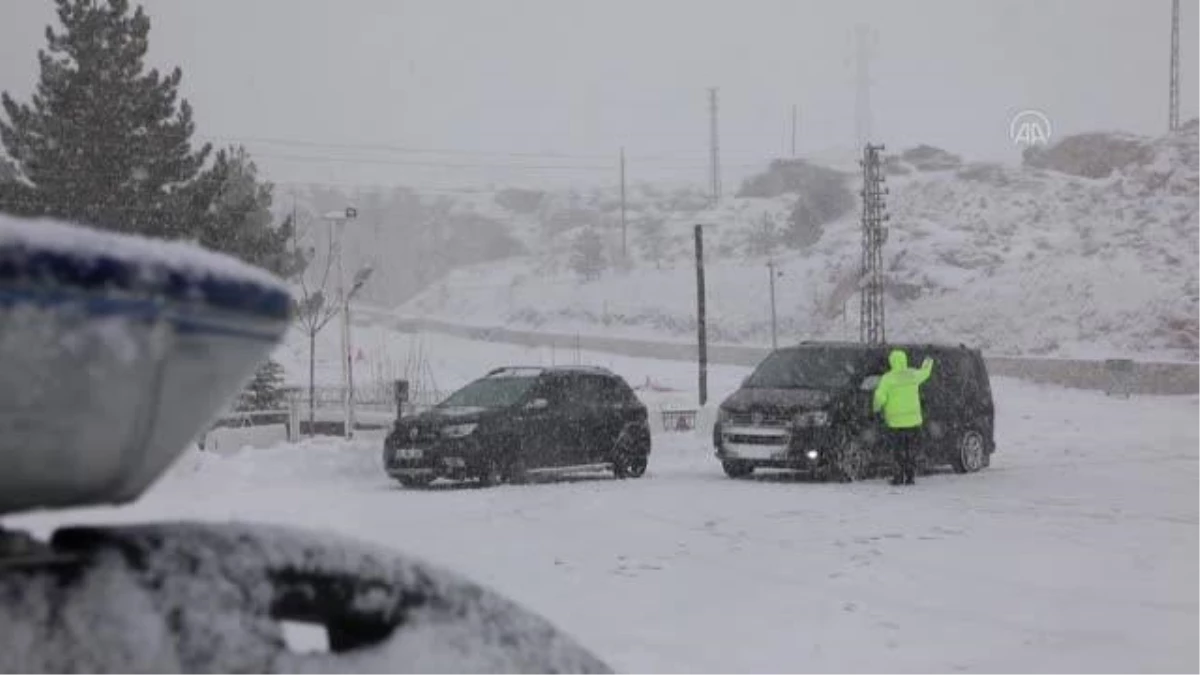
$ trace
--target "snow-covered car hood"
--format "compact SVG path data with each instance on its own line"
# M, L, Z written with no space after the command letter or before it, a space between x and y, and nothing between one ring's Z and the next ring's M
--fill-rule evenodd
M10 555L0 572L0 672L612 672L605 664L545 620L493 592L437 567L344 537L274 526L183 522L110 528L68 528L57 531L48 546L14 565ZM329 631L330 652L300 653L288 649L281 626L283 620L321 624Z

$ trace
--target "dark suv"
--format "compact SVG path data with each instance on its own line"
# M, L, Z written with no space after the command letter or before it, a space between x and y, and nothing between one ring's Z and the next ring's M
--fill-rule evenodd
M385 441L383 460L386 473L407 486L425 485L439 477L456 480L474 478L485 484L521 481L529 471L567 471L602 468L611 469L618 478L643 476L651 448L647 410L624 380L604 368L577 366L571 367L510 367L497 369L463 387L427 412L398 419Z
M928 356L935 361L932 376L921 388L925 421L920 461L924 467L949 464L960 473L973 472L989 465L994 447L994 407L987 370L980 352L970 348L928 344L869 345L853 343L809 342L773 351L720 407L712 438L717 455L729 477L748 476L757 466L799 470L847 481L867 477L893 461L881 440L882 423L871 407L875 383L888 367L887 355L892 348L904 349L910 363L919 364Z

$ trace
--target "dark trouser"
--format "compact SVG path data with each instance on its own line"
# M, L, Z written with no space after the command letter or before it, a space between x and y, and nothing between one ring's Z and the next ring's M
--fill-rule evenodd
M918 443L921 439L921 429L917 427L904 429L888 429L888 441L892 451L897 470L893 478L894 483L905 483L912 484L915 480L916 462L919 451Z

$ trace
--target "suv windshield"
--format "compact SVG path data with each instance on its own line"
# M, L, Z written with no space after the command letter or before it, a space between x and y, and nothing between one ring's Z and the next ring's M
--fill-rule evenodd
M766 358L756 369L743 386L748 388L781 389L802 388L827 390L845 388L854 385L860 353L843 349L800 349L775 352Z
M503 407L515 404L530 388L536 381L536 377L488 377L473 382L458 390L442 402L436 407Z

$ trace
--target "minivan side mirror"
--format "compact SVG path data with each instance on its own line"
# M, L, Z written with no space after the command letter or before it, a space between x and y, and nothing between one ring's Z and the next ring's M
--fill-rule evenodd
M549 407L549 402L543 398L536 398L527 403L525 407L528 410L540 410Z

